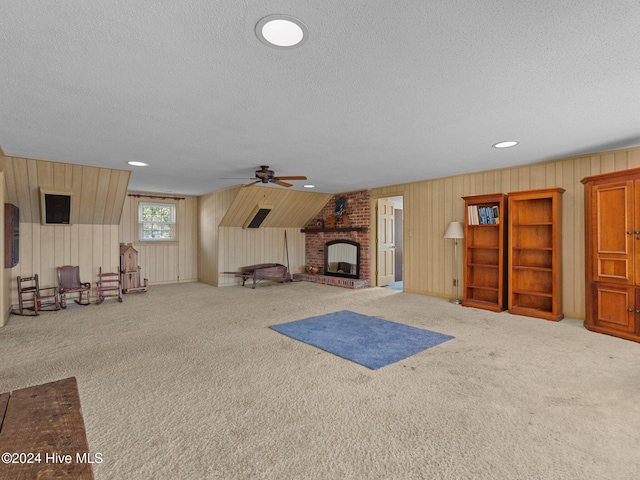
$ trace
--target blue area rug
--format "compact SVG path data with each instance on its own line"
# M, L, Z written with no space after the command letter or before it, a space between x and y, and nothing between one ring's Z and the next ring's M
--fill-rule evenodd
M283 334L374 370L396 362L451 339L455 337L388 321L345 310L337 312L273 326L270 328Z

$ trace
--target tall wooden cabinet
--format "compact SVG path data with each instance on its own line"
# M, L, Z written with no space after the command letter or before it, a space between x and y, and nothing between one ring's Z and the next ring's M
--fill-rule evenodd
M506 195L499 193L462 197L465 201L465 211L467 216L464 232L465 239L464 260L464 286L463 305L485 309L498 312L504 310L507 304L506 289L506 230L507 208Z
M5 259L5 268L11 268L15 266L19 263L19 235L20 231L19 220L19 208L12 204L5 204L5 208L4 212L5 216L5 233L4 237Z
M510 313L536 317L554 321L563 319L561 285L561 202L564 189L552 188L508 193L508 209L509 213L508 226L509 247L508 260L508 303Z
M584 325L589 330L612 335L640 342L640 168L587 177L582 180L585 191L586 301L586 318Z
M141 268L138 264L138 252L133 247L131 243L127 244L120 244L120 270L122 290L124 293L137 292L146 292L148 288L148 279L144 279L144 283L141 283L140 273Z

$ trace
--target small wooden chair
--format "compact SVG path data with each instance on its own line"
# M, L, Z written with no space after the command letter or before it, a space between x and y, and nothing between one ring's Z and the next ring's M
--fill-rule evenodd
M38 311L53 310L60 310L59 296L57 287L40 287L38 273L30 277L17 276L18 306L18 312L11 312L18 315L39 315ZM25 310L33 311L33 314L26 314Z
M102 267L99 268L98 281L96 285L96 293L97 297L96 304L101 304L106 297L117 297L120 303L123 299L123 295L120 276L119 272L102 273Z
M57 268L57 273L59 284L59 288L60 304L62 308L67 308L66 295L78 293L80 298L73 300L80 305L90 305L91 283L87 282L81 282L79 272L79 266L72 266L69 265ZM82 301L83 294L86 294L86 302Z

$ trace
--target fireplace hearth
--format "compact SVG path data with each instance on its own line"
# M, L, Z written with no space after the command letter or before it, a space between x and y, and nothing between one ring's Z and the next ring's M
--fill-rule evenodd
M300 273L295 273L293 276L294 281L302 281L345 288L354 289L368 288L370 285L369 279L358 279L330 276L318 274Z

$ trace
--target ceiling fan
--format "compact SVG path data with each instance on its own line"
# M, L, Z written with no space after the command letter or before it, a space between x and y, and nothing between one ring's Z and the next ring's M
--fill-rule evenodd
M258 183L273 183L285 187L292 187L293 184L282 181L285 180L307 180L307 176L275 176L274 171L269 169L270 166L262 165L259 170L255 170L255 179L252 178L252 183L246 184L246 187L254 185Z

